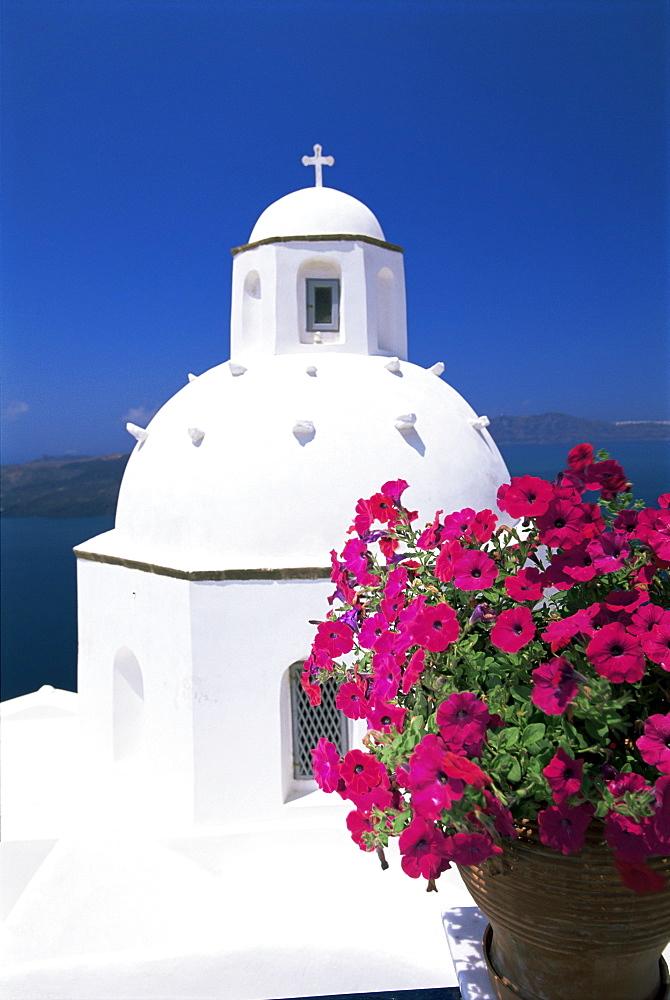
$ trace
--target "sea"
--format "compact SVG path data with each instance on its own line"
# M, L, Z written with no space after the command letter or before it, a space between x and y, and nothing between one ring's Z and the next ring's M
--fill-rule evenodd
M68 518L0 518L1 576L0 697L3 701L33 691L45 684L75 692L77 679L76 567L72 547L114 527L112 516ZM605 442L601 445L619 462L634 485L634 493L650 505L656 505L658 496L670 490L670 442ZM551 481L565 465L567 448L563 445L541 445L515 444L500 448L511 475L534 475Z

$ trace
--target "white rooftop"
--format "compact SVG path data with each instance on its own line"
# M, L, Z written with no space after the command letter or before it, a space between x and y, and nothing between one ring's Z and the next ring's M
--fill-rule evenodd
M270 239L303 236L352 235L365 236L385 242L385 235L377 219L370 209L359 200L341 191L327 187L316 186L297 190L284 196L273 203L260 215L249 237L249 243Z

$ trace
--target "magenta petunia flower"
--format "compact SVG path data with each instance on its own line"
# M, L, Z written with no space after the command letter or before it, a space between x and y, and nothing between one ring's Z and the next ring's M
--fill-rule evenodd
M585 541L561 554L561 558L556 562L560 564L561 572L575 581L584 582L592 579L597 575L597 571L594 560L589 548L590 542Z
M386 774L384 766L371 754L357 749L353 749L346 754L340 766L340 776L345 783L347 791L360 795L379 785L382 780L382 776Z
M381 488L381 493L386 496L391 498L396 504L398 504L404 491L410 486L404 479L397 479L399 480L389 481L383 484Z
M401 690L403 694L407 694L418 680L424 668L425 662L425 649L419 648L413 654L403 673Z
M367 718L369 728L379 731L387 733L394 729L400 734L403 730L404 720L407 710L401 706L383 701L371 700Z
M479 550L466 550L453 562L454 584L458 589L468 591L477 591L484 590L493 585L498 575L498 569L495 563L486 553Z
M491 630L491 642L497 647L508 653L516 653L531 641L535 635L536 630L530 610L524 606L519 606L505 611L500 614L496 623Z
M446 838L446 849L451 860L459 865L468 866L477 865L487 858L503 853L502 848L496 845L490 835L486 831L465 833L460 832Z
M593 561L593 565L599 574L614 572L622 567L630 553L630 547L626 536L622 534L613 532L608 532L600 535L596 538L591 539L587 544L587 550Z
M642 679L645 672L645 657L637 637L630 635L621 623L613 622L606 625L593 636L586 648L586 655L599 675L615 683L627 682L634 683Z
M588 443L582 443L572 448L568 454L568 466L573 470L579 472L592 463L594 456L594 450L592 445Z
M331 657L335 658L352 650L354 644L352 628L341 622L326 621L319 624L313 646L314 651L323 650Z
M555 801L558 805L580 791L582 782L583 760L579 759L575 760L559 747L556 753L547 766L543 769L543 773L551 789Z
M364 834L372 834L373 829L368 815L358 809L349 813L346 818L346 824L355 843L364 851L370 851L374 850L374 844L365 842L364 838Z
M349 718L355 720L367 717L368 707L368 703L365 685L359 680L354 681L347 681L340 686L335 698L335 706Z
M453 512L444 519L442 537L450 540L464 538L469 532L475 517L475 509L467 508L457 512Z
M436 512L433 523L426 526L425 530L420 535L416 543L416 547L425 551L438 546L442 537L443 526L439 520L439 516L443 513L443 509Z
M372 660L373 668L373 678L371 692L371 697L378 701L390 700L396 697L399 689L401 677L401 671L393 656L388 653L375 653Z
M592 636L595 632L591 616L586 609L579 609L576 613L563 619L551 622L540 636L544 641L549 643L553 653L564 647L576 636L582 634Z
M506 591L511 598L517 601L529 601L536 602L540 600L543 595L542 576L540 570L534 567L526 569L522 569L514 576L506 577L504 583Z
M362 648L369 649L373 648L377 639L388 629L388 621L385 615L381 613L376 613L367 618L362 622L358 636L358 640L359 644Z
M500 490L498 494L498 503L501 508L515 518L535 517L546 512L549 504L554 494L554 487L549 483L539 478L531 476L513 477L509 487L502 495Z
M483 789L482 791L486 804L485 813L492 818L495 828L500 835L513 839L517 837L517 832L514 826L513 817L511 811L490 791Z
M450 540L442 543L438 556L435 563L435 576L443 582L449 582L453 579L455 562L468 550L463 548L457 540Z
M434 879L451 866L446 853L446 839L443 833L432 823L428 822L420 816L415 816L410 824L401 834L399 840L399 849L402 856L401 861L401 867L406 874L413 878L423 877L427 879Z
M664 891L666 887L666 880L662 873L650 868L645 862L633 863L614 856L614 864L621 880L624 885L639 894Z
M572 502L570 499L560 498L552 501L547 507L546 512L539 516L536 522L539 533L539 540L541 544L555 547L569 548L582 542L584 521L581 504Z
M409 762L408 787L412 794L412 805L417 813L432 821L438 819L442 811L449 808L452 803L462 798L466 782L461 778L449 773L453 768L452 754L438 736L428 733L414 749Z
M618 493L626 491L630 485L621 466L612 459L590 464L585 470L585 475L590 488L600 488L602 499L611 499Z
M645 654L651 660L656 663L660 664L663 669L670 672L670 620L665 619L653 627L650 631L641 636L640 641Z
M644 734L635 742L644 761L649 764L656 767L662 774L670 775L670 713L665 715L659 714L649 716L644 725Z
M340 782L340 756L334 744L322 736L311 753L313 760L313 768L315 779L320 788L327 792L336 791Z
M458 692L451 695L439 705L436 715L436 722L442 738L447 746L452 750L464 749L467 753L477 756L481 755L486 732L492 718L485 704L473 694L469 692Z
M458 638L459 632L458 620L455 611L447 604L442 602L438 604L426 606L410 626L410 634L415 642L431 652L439 652L444 650Z
M670 623L670 610L667 610L658 605L648 603L636 609L632 616L631 622L626 628L631 634L641 636L652 631L654 627L662 622Z
M532 671L533 687L531 699L536 706L549 715L562 715L578 693L577 675L572 666L564 657L556 657Z
M645 829L631 818L612 810L606 815L604 836L606 841L612 849L616 856L627 862L636 863L642 863L649 853L646 841Z
M578 852L582 847L584 843L588 826L595 810L592 804L587 802L574 807L568 806L566 802L538 811L538 823L540 838L542 843L566 855Z

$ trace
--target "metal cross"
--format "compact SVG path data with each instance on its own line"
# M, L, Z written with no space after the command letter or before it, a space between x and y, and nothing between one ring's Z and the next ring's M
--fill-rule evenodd
M316 143L313 148L315 156L310 157L306 155L302 157L302 164L306 166L313 165L315 168L315 187L323 187L322 178L322 165L333 166L335 161L333 156L322 156L322 146Z

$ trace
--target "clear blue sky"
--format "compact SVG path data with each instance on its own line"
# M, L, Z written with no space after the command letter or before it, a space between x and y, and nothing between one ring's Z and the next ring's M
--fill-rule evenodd
M324 181L361 199L375 212L389 240L405 247L410 359L421 365L445 361L445 377L481 414L527 414L556 410L590 418L668 420L668 4L654 0L217 0L3 0L3 207L3 462L24 461L45 454L122 452L134 444L123 428L126 418L140 423L184 384L188 371L199 373L229 358L230 248L246 242L255 220L268 203L314 180L300 160L318 141L337 160Z

